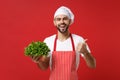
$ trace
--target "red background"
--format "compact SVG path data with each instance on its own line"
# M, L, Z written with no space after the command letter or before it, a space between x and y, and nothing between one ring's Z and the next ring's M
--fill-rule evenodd
M58 7L62 5L67 6L72 10L75 15L75 23L70 27L70 31L79 35L83 36L83 37L88 39L88 42L87 42L91 49L92 53L96 59L97 63L97 65L96 69L90 69L86 66L85 62L81 57L81 62L80 66L78 70L79 80L120 80L120 74L119 76L120 70L120 49L119 51L120 45L120 35L119 37L120 31L120 6L119 0L118 1L114 0L42 0L1 0L0 3L0 57L0 80L48 80L49 75L50 73L49 69L46 71L42 71L32 62L30 58L25 56L24 53L24 47L29 43L32 41L44 40L44 38L53 34L56 33L56 29L53 24L53 15L55 11Z

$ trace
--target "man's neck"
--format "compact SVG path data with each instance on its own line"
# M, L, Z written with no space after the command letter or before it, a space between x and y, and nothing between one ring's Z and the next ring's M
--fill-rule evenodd
M68 30L66 33L62 33L58 32L58 40L63 41L64 41L69 38L70 34L70 32Z

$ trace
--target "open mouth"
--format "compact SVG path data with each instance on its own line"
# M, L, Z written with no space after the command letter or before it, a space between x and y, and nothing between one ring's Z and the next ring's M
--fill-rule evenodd
M60 24L59 27L61 28L65 28L66 26L66 24Z
M59 28L62 29L66 29L66 26L64 25L60 25Z

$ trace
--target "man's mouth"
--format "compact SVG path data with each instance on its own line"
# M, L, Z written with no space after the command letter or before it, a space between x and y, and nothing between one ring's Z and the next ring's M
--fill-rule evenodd
M64 24L59 25L60 28L65 28L67 26Z
M59 28L62 29L66 29L66 26L64 25L60 25Z
M60 24L58 27L60 32L64 32L68 29L67 28L66 24Z

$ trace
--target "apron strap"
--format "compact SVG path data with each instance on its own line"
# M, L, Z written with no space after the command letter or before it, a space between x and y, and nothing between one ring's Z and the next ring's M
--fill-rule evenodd
M53 49L54 47L53 51L56 51L56 47L57 37L58 37L56 33L55 42L54 40L54 45Z
M70 34L71 41L72 45L73 51L75 51L75 47L72 35Z
M54 47L53 51L56 51L56 48L58 36L56 35L54 43L54 46L53 49ZM72 45L73 51L75 51L74 43L72 35L70 33L70 37Z

